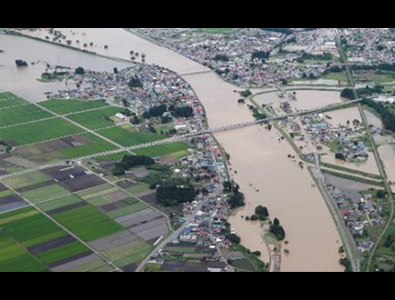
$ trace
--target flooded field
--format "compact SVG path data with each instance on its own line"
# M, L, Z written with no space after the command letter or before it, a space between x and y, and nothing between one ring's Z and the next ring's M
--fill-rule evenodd
M233 175L246 195L247 206L229 220L240 235L245 246L262 252L264 261L268 261L268 251L261 237L262 229L243 220L240 216L252 214L256 206L263 205L268 207L272 217L279 217L287 233L286 240L290 242L287 246L291 253L287 255L283 254L281 271L343 271L338 262L339 258L338 250L341 245L339 234L322 197L317 188L312 186L313 180L306 169L302 170L297 163L290 161L287 156L294 153L289 143L278 141L279 135L275 130L267 131L258 126L216 134L219 141L230 155L233 170L237 170L238 174ZM218 76L210 72L192 75L184 75L188 73L207 71L207 68L169 50L146 41L121 29L64 29L72 35L71 30L76 33L71 39L92 43L97 47L93 51L115 57L128 58L130 49L146 54L148 63L154 63L171 69L181 74L192 86L205 107L210 127L215 127L253 120L251 113L246 106L237 104L239 94L234 92L235 87L222 81ZM299 104L301 109L324 105L330 101L342 101L336 91L333 99L327 95L321 97L321 92L308 93L304 101L302 96L305 92L299 91ZM59 48L61 53L68 57L69 62L62 59L58 64L77 66L83 63L78 58L82 53L77 52L67 53L71 50ZM22 39L24 43L32 43L29 49L51 46L40 42ZM48 59L46 53L42 58L27 57L28 60ZM29 75L30 81L34 81L39 73ZM111 60L111 69L116 65ZM97 60L108 61L96 56ZM8 49L0 43L0 48ZM2 90L9 87L1 85ZM108 45L108 50L104 49L104 45ZM24 44L18 44L21 48Z
M5 52L0 54L0 90L7 91L11 91L22 96L33 102L37 102L45 100L44 92L53 91L66 88L65 83L43 83L36 80L41 78L41 74L46 70L47 64L76 68L80 66L95 71L112 71L114 67L122 68L127 66L127 64L80 52L42 42L37 41L26 38L0 34L0 46ZM29 63L29 67L16 68L15 59L23 59Z
M295 90L296 94L297 100L290 100L286 97L284 98L280 98L277 93L269 93L256 96L254 99L258 104L272 105L275 109L280 107L281 102L289 101L293 108L300 110L308 110L313 109L318 107L322 107L331 104L340 103L344 100L340 97L340 92L334 91L323 91ZM293 91L289 91L290 94Z
M379 147L378 150L382 161L383 161L385 168L385 170L390 181L395 182L395 145L393 144L391 145L384 145Z
M143 39L120 28L55 28L60 31L72 42L71 46L95 52L99 54L130 60L131 57L130 52L131 51L146 55L146 63L159 65L163 67L168 68L180 74L194 72L209 71L209 69L166 48L157 45ZM42 31L37 31L25 33L44 39L48 32ZM91 42L94 46L89 46ZM82 46L86 43L87 47Z

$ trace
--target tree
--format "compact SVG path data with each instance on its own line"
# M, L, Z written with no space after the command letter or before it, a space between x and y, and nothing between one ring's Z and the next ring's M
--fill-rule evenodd
M261 206L256 207L255 212L255 213L259 218L259 219L263 221L264 220L265 220L269 217L269 213L267 208L260 205Z
M80 67L78 67L75 71L76 74L80 75L84 75L85 73L85 72L84 68Z
M143 84L140 79L136 76L134 77L132 77L129 81L128 85L131 89L136 88L142 88L144 87Z
M284 240L285 236L285 232L283 228L280 224L280 221L276 218L275 217L273 224L270 226L269 231L273 234L275 235L277 240L280 241Z

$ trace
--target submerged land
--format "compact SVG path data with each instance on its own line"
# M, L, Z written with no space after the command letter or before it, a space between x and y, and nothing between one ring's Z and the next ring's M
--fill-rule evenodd
M394 206L392 189L395 182L394 164L395 81L391 79L393 69L392 47L395 35L392 29L252 28L139 28L116 29L51 28L4 29L0 36L0 79L0 237L5 246L1 248L0 271L116 272L185 272L394 271Z

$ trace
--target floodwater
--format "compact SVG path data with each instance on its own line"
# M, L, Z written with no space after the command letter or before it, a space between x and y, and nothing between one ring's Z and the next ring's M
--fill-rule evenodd
M277 93L268 93L256 96L254 99L260 105L264 104L266 105L271 104L275 108L279 107L281 102L289 101L292 107L292 108L300 110L310 110L318 107L322 107L331 104L341 103L343 101L340 96L340 92L334 91L322 91L300 90L295 90L297 99L296 101L287 99L287 97L283 98L279 98ZM291 89L288 93L292 92Z
M393 182L395 182L395 145L393 144L391 145L383 145L378 148L379 154L384 164L386 173L387 173L388 179Z
M5 52L0 54L0 90L7 91L11 91L27 99L32 102L38 102L46 99L44 93L49 91L54 92L60 89L66 89L65 83L53 82L55 83L43 83L36 80L41 78L41 74L45 71L47 63L53 66L57 65L75 68L80 66L95 71L112 71L115 66L121 69L127 66L127 64L76 51L42 42L37 41L26 38L0 34L0 46ZM16 68L15 59L23 59L29 63L29 67L20 68Z
M268 262L268 251L261 238L262 229L244 221L240 216L252 214L257 205L267 206L272 216L280 219L287 233L286 239L289 243L286 247L290 252L289 256L283 253L281 271L344 271L338 262L340 257L338 253L341 241L334 222L318 189L312 186L313 180L306 169L302 170L298 165L288 159L288 154L294 153L290 145L284 141L278 142L279 134L276 130L266 131L261 125L227 132L218 133L216 137L230 155L232 168L239 173L233 175L242 190L246 194L247 206L229 220L242 239L242 243L253 251L258 250L263 254L263 260ZM67 30L77 32L72 39L95 44L97 52L115 57L128 58L130 49L145 54L147 62L157 64L182 74L207 71L207 68L169 50L146 41L121 29L64 29L67 36ZM183 76L192 86L205 107L209 123L212 128L224 125L254 120L246 105L237 104L238 94L234 92L235 87L222 81L215 73L208 72L203 74L189 75ZM320 102L319 92L315 99ZM108 50L104 50L104 45L108 45Z

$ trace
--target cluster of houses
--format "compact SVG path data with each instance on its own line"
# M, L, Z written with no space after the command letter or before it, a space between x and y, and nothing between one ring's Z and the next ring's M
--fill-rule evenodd
M334 40L334 35L332 30L319 29L310 31L303 35L304 30L295 32L288 36L278 32L261 30L261 28L243 28L235 29L231 33L222 35L207 33L198 28L135 28L136 31L153 39L173 50L212 69L226 79L242 87L257 87L281 82L286 79L295 78L306 78L306 76L318 76L326 70L326 64L308 65L301 66L296 60L306 51L313 54L321 54L325 52L336 53L336 44ZM295 45L287 50L282 46L295 43L303 43L307 47Z
M66 81L69 88L47 95L49 97L66 99L71 98L93 100L104 99L113 105L127 106L137 112L142 113L149 110L152 106L156 106L162 103L170 103L191 104L202 114L203 109L191 87L179 76L175 73L159 66L145 65L139 65L135 65L122 70L111 72L97 72L86 70L84 74L70 74ZM130 79L136 79L135 86L129 87Z
M359 251L362 253L366 251L370 251L374 245L374 243L368 233L367 227L371 227L382 226L386 224L381 215L382 215L383 208L374 198L372 194L366 194L358 200L354 197L356 199L352 199L346 195L343 191L332 185L328 184L326 187L331 196L335 201L340 212L343 217L345 224L355 239Z
M312 114L310 115L302 116L300 119L300 123L296 121L293 121L290 126L292 132L296 135L295 140L310 143L319 151L323 150L323 146L329 147L332 151L336 153L337 157L349 162L362 162L367 160L369 156L369 147L364 143L362 137L367 133L363 130L360 130L360 123L355 120L347 126L339 125L333 125L327 117L323 114Z
M370 65L381 63L387 63L391 64L395 63L395 43L394 39L395 35L395 31L391 28L347 28L342 31L343 38L347 41L347 45L346 49L348 49L347 53L348 61L356 63L362 63Z

